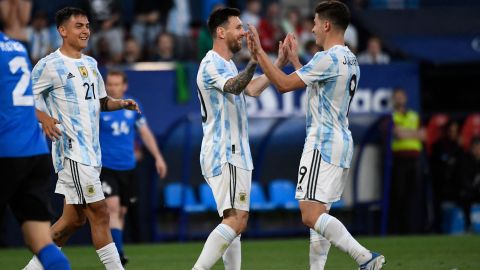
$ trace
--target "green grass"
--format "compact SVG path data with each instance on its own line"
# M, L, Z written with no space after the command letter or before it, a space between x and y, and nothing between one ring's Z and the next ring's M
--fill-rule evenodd
M465 236L428 236L406 237L368 238L359 238L360 242L370 249L382 252L386 257L387 261L386 270L453 270L480 270L480 236L467 235ZM277 270L308 269L308 238L303 239L259 240L243 240L242 245L242 269L248 270L273 269ZM196 242L181 244L176 243L143 245L127 245L125 249L131 262L127 265L129 270L151 269L174 270L191 269L202 248L203 243ZM72 269L104 269L99 260L93 247L67 247L63 249L71 261ZM21 269L30 258L30 253L24 248L22 249L6 249L0 250L0 269ZM346 270L358 269L355 263L348 256L332 246L325 269ZM224 268L220 261L213 269L218 270Z

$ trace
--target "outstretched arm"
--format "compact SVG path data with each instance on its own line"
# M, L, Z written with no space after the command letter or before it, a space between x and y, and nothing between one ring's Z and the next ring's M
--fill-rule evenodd
M250 82L247 86L245 90L245 94L255 97L259 96L270 84L270 80L263 74ZM274 65L280 69L281 69L288 63L286 47L284 47L288 38L290 34L289 33L283 42L281 40L279 43L278 55L276 61L275 59ZM247 37L247 42L250 52L252 49L253 45L251 41Z
M255 27L249 24L249 33L248 37L253 44L253 52L256 56L257 60L265 74L271 82L279 91L283 93L306 87L305 83L301 80L295 72L289 75L286 74L272 63L270 61L267 54L264 51L261 46L259 37L257 31Z
M136 110L137 112L141 113L139 108L137 104L134 100L130 99L115 99L108 96L105 97L100 99L101 111L113 111L123 109L132 110Z

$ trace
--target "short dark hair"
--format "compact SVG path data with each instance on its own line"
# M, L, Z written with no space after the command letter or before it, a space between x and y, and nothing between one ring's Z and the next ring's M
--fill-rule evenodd
M55 20L57 28L61 26L64 22L68 21L72 16L83 16L87 17L87 13L83 10L79 8L73 7L66 7L57 11L55 15Z
M350 17L351 17L349 9L345 4L339 1L335 0L327 0L319 3L316 8L315 12L320 18L329 20L333 24L339 27L345 31L350 22Z
M228 22L229 17L235 16L239 17L241 13L239 9L234 8L230 8L226 7L228 8L222 8L218 9L211 13L211 14L208 19L207 23L209 31L213 38L214 36L215 38L217 26L218 27Z
M121 76L123 80L123 83L128 83L128 79L126 73L124 71L118 70L110 70L109 72L108 70L107 76Z

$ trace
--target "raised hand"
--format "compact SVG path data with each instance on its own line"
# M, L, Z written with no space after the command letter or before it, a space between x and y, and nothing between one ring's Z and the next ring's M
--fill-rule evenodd
M283 68L288 62L288 52L287 48L288 44L286 43L287 41L288 35L287 35L282 43L282 41L279 41L278 55L276 60L274 64L278 67L281 68Z
M297 69L302 66L301 65L298 54L298 43L296 38L294 34L290 33L289 33L285 39L285 43L284 47L287 52L288 60L295 68L296 69Z
M261 45L259 35L256 29L253 25L248 24L248 27L249 29L247 37L250 41L253 46L251 47L253 48L255 53L258 53L262 51L260 50L263 50Z
M134 100L130 99L124 99L126 100L121 100L122 105L121 103L122 108L129 110L134 110L138 112L138 113L142 113L141 112L138 105Z

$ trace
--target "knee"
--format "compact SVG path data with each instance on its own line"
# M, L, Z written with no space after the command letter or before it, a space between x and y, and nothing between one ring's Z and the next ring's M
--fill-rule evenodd
M316 221L311 215L305 214L302 213L302 223L306 226L310 228L314 229Z
M80 228L84 226L86 224L87 218L83 215L79 216L78 216L73 219L70 220L70 223L71 225L75 230Z
M94 223L100 225L104 225L109 226L110 219L109 210L106 203L102 203L97 205L96 204L93 208L92 206L91 209L93 213L93 219L95 220L90 220L91 223Z
M246 230L248 222L248 216L249 218L248 212L242 211L235 211L228 216L224 218L225 223L232 227L237 235L240 234Z

